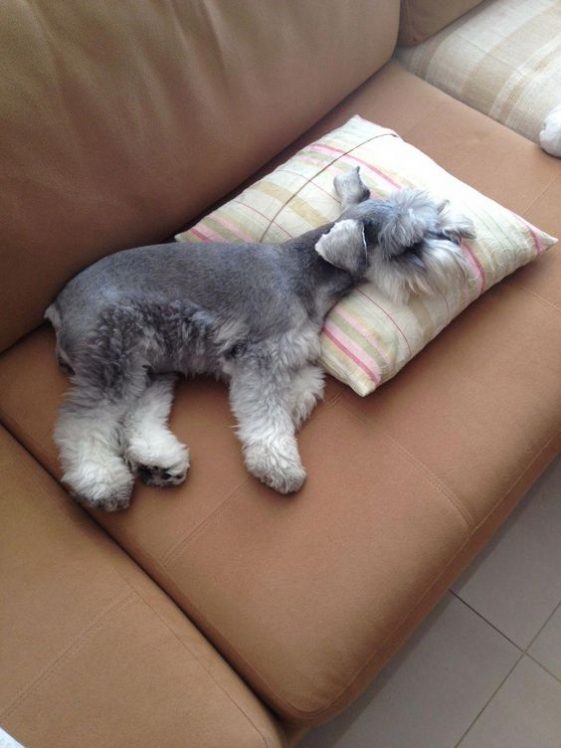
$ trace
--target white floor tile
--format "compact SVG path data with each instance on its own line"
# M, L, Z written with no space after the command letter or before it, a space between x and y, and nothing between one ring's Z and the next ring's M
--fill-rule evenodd
M513 666L520 654L517 649L459 600L449 594L363 696L336 720L309 733L301 744L301 748L448 748L453 748Z
M558 458L536 485L532 488L523 502L482 554L453 588L458 595L522 649L526 648L561 600L561 458Z
M556 677L561 680L561 605L555 612L528 650L529 654L540 663ZM561 744L561 735L560 737L560 746Z
M460 744L458 748L559 748L561 744L561 684L528 657L524 657L516 667Z

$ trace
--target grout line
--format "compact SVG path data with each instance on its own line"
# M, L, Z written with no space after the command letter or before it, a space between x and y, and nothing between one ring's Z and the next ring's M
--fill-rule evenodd
M486 618L478 611L474 608L457 594L456 592L451 589L447 590L458 600L471 611L475 614L482 620L502 637L515 647L521 654L525 654L525 650L503 632L495 625Z
M555 681L561 685L561 678L551 671L544 664L539 661L532 655L528 653L525 653L526 657L527 657L531 660L545 672L552 677Z
M531 640L526 648L526 654L531 646L532 646L543 630L547 625L551 619L561 607L561 601L558 604L547 618L543 624Z
M498 692L502 687L525 655L526 654L517 647L520 654L516 661L509 670L506 675L493 692L485 704L479 711L468 727L454 746L454 748L460 748L461 743L486 709L490 704Z

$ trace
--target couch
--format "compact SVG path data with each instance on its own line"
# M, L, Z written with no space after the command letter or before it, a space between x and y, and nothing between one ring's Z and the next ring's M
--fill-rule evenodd
M370 682L499 527L561 445L561 257L555 249L484 294L389 383L365 399L329 378L325 398L303 429L299 442L310 477L298 495L282 498L247 475L233 431L224 385L203 379L180 384L173 411L171 428L192 450L193 467L185 485L165 491L137 485L130 510L114 514L83 510L70 500L63 487L51 430L68 382L55 363L53 331L42 323L42 313L64 283L82 268L108 252L163 240L304 144L358 114L393 129L460 178L552 234L561 236L561 167L532 142L412 74L392 59L400 24L400 0L240 0L236 3L213 0L59 2L8 0L0 6L0 196L2 317L0 325L0 673L0 726L26 747L179 746L234 748L294 746L304 731L342 711ZM476 3L406 0L401 22L432 18L431 34ZM439 20L438 5L449 7Z

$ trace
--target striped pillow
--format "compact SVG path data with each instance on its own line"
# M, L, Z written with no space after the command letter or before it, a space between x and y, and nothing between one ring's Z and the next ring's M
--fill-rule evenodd
M355 116L343 126L306 147L285 163L187 231L176 236L177 240L237 240L279 243L337 218L341 210L332 185L334 177L358 165L363 179L375 196L385 197L400 187L414 186L426 189L438 197L446 197L474 222L478 239L463 244L471 269L471 275L463 288L443 295L413 298L407 305L397 305L386 298L371 284L364 284L335 306L328 316L322 334L321 364L334 376L364 396L392 377L457 315L488 288L553 245L556 240L447 173L423 153L400 139L395 133Z
M561 6L558 0L494 0L477 5L472 11L421 44L413 48L401 48L396 51L397 60L411 72L471 107L489 116L531 140L537 142L544 118L551 109L561 102L560 90L561 76Z

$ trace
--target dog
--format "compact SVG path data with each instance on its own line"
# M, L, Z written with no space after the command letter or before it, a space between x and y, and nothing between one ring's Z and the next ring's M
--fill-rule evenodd
M542 128L539 134L539 144L544 151L555 157L561 157L561 105L556 105L545 117L543 123Z
M71 373L73 387L62 406L54 432L66 483L78 502L112 512L128 507L135 475L151 486L177 485L184 481L190 464L188 450L167 428L177 373L188 376L209 374L228 381L230 401L248 472L283 495L299 490L307 477L298 452L296 433L323 394L323 373L316 363L320 352L320 331L328 311L358 284L369 279L394 300L405 302L410 294L430 294L464 278L467 271L460 240L474 235L471 222L453 213L449 205L413 188L398 191L386 200L372 199L357 169L335 178L335 190L343 205L340 219L281 244L189 243L164 244L121 251L105 257L70 280L44 315L55 326L57 359Z

